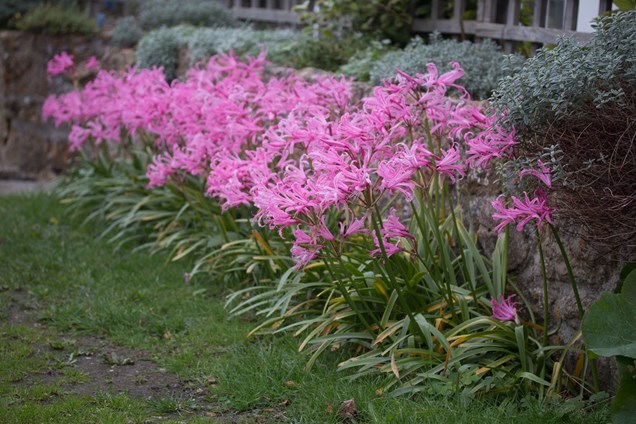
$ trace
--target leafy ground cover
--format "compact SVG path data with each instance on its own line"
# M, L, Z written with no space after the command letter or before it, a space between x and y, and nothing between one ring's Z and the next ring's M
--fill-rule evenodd
M96 239L97 228L81 226L66 216L63 209L52 195L0 197L0 317L0 421L8 423L73 422L378 422L483 423L508 421L534 423L600 423L609 420L606 406L590 408L578 400L557 404L503 395L469 400L451 397L394 397L378 392L379 382L371 377L348 381L346 372L335 372L338 354L323 355L308 374L304 370L307 358L296 351L296 342L289 336L246 339L247 332L255 326L250 317L228 319L223 307L223 297L231 288L218 284L184 281L183 275L190 263L167 263L165 257L136 253L127 247L114 252L111 245Z

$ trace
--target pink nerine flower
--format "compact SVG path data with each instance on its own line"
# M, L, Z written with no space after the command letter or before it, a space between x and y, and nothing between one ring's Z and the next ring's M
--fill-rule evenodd
M513 302L512 298L516 296L513 294L508 297L499 296L499 301L491 299L492 312L492 317L498 320L503 321L518 321L516 306L520 302Z
M552 187L551 176L551 169L540 160L538 160L537 163L539 167L539 170L533 169L528 169L522 170L519 174L520 176L531 175L535 177L541 181L546 187L550 188Z
M48 62L47 67L47 72L50 78L51 77L58 75L70 68L74 65L72 56L65 52L63 52L57 55L56 55Z
M514 196L510 196L513 203L512 207L507 208L504 203L501 195L492 202L492 206L498 212L492 215L495 220L502 220L495 229L500 232L504 229L506 225L517 222L516 231L521 231L527 222L535 218L537 227L544 221L552 224L551 216L552 210L547 203L547 197L541 189L537 189L534 198L530 199L524 191L524 198L520 199Z
M100 62L97 60L95 56L90 56L85 65L85 68L89 70L95 70L99 69L100 65Z

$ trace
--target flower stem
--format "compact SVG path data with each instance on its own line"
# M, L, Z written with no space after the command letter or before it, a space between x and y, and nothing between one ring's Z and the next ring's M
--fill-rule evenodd
M543 301L544 305L543 322L543 347L547 347L548 343L549 317L549 301L547 279L545 261L542 246L542 240L538 228L535 228L535 236L536 236L538 252L540 260L543 290ZM542 368L539 377L544 378L546 370L547 357L543 362ZM543 396L544 387L540 386L540 395Z
M553 225L549 225L552 233L559 248L562 257L566 266L567 270L568 278L571 284L577 306L579 317L581 320L583 319L584 311L580 297L576 281L574 276L572 267L569 260L567 253L558 233L556 229Z
M540 234L538 230L539 229L535 229L535 233L537 241L538 252L540 261L543 291L543 301L544 305L543 324L543 345L547 347L548 341L549 315L549 301L547 280L545 260L542 247L542 242Z
M562 257L566 266L569 281L570 281L576 302L580 320L582 321L585 312L583 308L575 277L574 278L573 270L566 251L556 228L552 225L549 226L559 248ZM597 393L600 390L598 378L598 374L596 365L596 361L594 358L590 358L590 364L594 388Z

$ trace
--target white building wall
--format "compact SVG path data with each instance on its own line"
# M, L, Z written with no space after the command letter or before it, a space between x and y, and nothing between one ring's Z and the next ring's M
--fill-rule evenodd
M600 4L599 0L580 0L579 2L577 22L577 31L584 32L592 32L593 30L592 26L591 26L593 19L597 17L599 9Z

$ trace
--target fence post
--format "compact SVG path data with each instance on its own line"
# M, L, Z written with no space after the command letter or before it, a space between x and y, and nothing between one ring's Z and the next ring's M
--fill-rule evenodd
M568 30L576 30L578 10L578 6L579 0L570 0L566 2L566 7L563 26L563 29Z
M460 31L461 31L460 36L461 41L465 40L465 29L463 23L463 16L465 8L465 0L454 0L453 7L453 20L459 23Z
M520 0L508 0L508 6L506 16L505 27L511 27L519 25ZM505 53L512 53L514 49L515 45L515 41L504 40L503 45Z
M600 0L599 5L599 10L598 14L600 15L612 9L612 0Z
M544 25L547 6L546 0L534 0L533 14L532 27L536 28L543 27ZM541 47L541 43L532 43L531 48L531 53L533 56L540 47Z
M440 19L440 0L431 0L431 19L436 20Z

